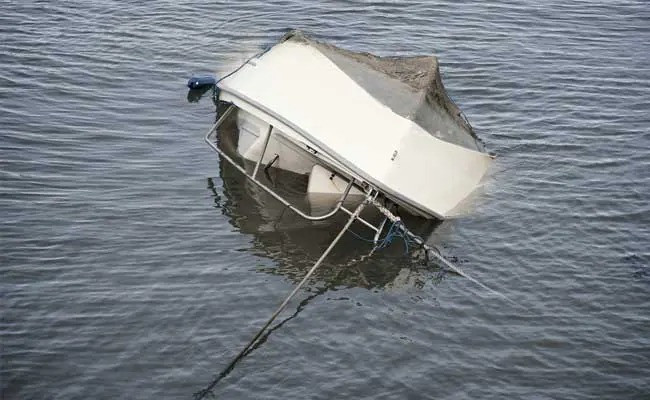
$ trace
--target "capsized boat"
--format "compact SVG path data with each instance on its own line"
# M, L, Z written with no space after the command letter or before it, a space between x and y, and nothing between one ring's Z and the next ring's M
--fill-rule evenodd
M278 43L249 60L239 68L218 82L218 99L235 107L240 134L237 151L243 158L256 164L255 175L260 165L275 167L310 175L308 193L344 193L348 182L354 182L347 195L363 194L371 188L388 200L414 214L429 218L445 219L459 215L463 211L461 205L481 183L492 160L462 113L447 94L442 83L437 59L433 56L409 57L383 57L349 51L310 38L298 31L292 31L284 36Z
M277 44L251 58L238 68L216 82L215 91L219 114L218 119L205 136L206 142L227 162L279 202L307 220L324 220L341 211L350 215L349 219L293 290L256 334L211 383L195 396L200 399L208 395L215 386L258 343L274 321L315 272L354 222L358 221L375 232L373 252L390 243L392 237L402 237L407 250L412 242L442 265L489 291L502 297L507 298L468 275L444 257L440 251L407 228L397 212L401 208L412 214L430 219L446 219L458 215L463 205L483 180L492 160L462 113L445 92L441 79L437 60L434 56L414 57L383 57L349 51L312 39L297 31L287 33ZM258 177L261 169L278 168L308 176L307 195L340 195L333 209L319 215L303 211ZM236 144L222 143L218 129L235 123L238 130ZM377 226L362 217L361 212L369 204L385 218ZM353 211L344 206L346 199L358 196L363 199ZM187 83L191 88L201 86L201 79Z

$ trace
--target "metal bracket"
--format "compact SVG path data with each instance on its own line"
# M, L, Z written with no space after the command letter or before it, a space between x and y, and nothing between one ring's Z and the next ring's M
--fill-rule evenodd
M264 169L266 173L269 169L270 169L275 162L279 159L279 155L277 154L275 154L274 158L266 165Z

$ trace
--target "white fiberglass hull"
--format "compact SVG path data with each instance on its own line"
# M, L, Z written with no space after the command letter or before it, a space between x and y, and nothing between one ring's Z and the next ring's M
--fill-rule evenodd
M397 110L401 105L391 103L381 90L390 92L394 89L411 93L409 84L392 78L390 73L379 74L384 78L373 75L378 71L369 65L379 62L377 58L365 59L366 64L355 61L364 54L353 57L348 53L329 54L325 49L292 35L220 81L217 86L220 91L219 99L233 104L278 129L303 151L309 151L333 170L375 189L399 204L417 210L417 214L444 219L459 215L459 208L481 184L492 159L478 148L466 147L444 138L459 135L451 133L453 129L461 129L463 138L473 142L471 133L456 114L461 112L445 96L436 65L429 71L427 91L400 97L415 104L407 104L409 112ZM416 118L423 109L431 112L422 118L433 124L426 129ZM374 83L369 87L362 77ZM268 160L275 156L270 150Z
M315 149L315 145L306 144L304 138L296 139L274 127L271 135L266 143L270 125L253 114L242 109L237 109L237 127L238 131L237 152L244 160L252 165L256 164L262 152L264 152L261 165L280 169L298 174L309 176L306 196L313 208L325 209L330 208L332 203L336 202L345 189L349 182L342 174L335 172L345 170L330 159L324 157ZM430 218L430 216L421 212L398 199L390 199L412 215ZM356 199L361 200L364 195L360 187L353 186L349 195L350 201Z

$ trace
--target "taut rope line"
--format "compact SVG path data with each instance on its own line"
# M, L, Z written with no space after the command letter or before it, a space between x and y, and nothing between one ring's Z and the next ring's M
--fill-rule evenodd
M307 282L351 225L365 207L372 200L368 194L365 201L360 204L355 210L344 226L327 248L301 281L281 304L261 329L257 333L253 338L237 355L228 365L213 381L209 386L195 394L195 400L200 400L212 392L212 390L220 380L224 378L246 354L248 350L252 347L284 309L292 298L296 295L302 286Z

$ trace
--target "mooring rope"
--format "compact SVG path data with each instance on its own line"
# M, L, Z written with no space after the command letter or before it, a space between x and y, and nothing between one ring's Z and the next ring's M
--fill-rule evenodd
M427 245L422 238L416 235L409 230L399 217L395 215L387 208L383 206L380 202L375 199L371 199L371 203L387 218L394 224L390 227L396 226L403 231L404 235L408 236L411 240L419 245L427 252L427 256L430 254L453 272L469 280L489 292L516 304L515 302L503 294L491 288L469 275L445 258L437 248Z
M390 246L395 238L401 238L404 246L404 254L409 254L410 248L420 244L422 240L418 241L413 238L418 236L411 234L407 234L408 230L404 225L402 221L398 220L392 222L386 234L376 240L367 238L360 235L349 229L350 234L363 241L374 244L372 252L386 248Z
M515 302L503 294L491 288L469 275L445 258L438 249L425 243L423 239L409 230L399 217L395 215L378 201L369 196L357 207L341 230L300 282L285 299L262 327L238 354L232 360L213 380L207 387L194 394L195 400L201 400L209 395L213 395L213 388L233 370L237 363L265 341L270 331L267 330L292 299L311 277L347 230L363 240L368 240L356 234L349 229L366 205L371 204L377 208L391 223L386 235L375 244L369 256L376 251L386 247L391 244L393 238L398 237L402 238L407 252L410 244L416 244L425 250L427 256L431 255L453 272L469 280L487 291L514 303ZM287 321L283 321L279 326L271 329L271 331L278 328ZM293 319L299 311L287 319Z
M368 196L365 201L360 204L352 214L344 226L320 257L300 282L278 308L264 325L248 343L233 359L224 370L221 371L209 386L195 394L195 400L201 400L211 393L213 389L220 380L224 378L247 353L250 348L253 347L258 340L288 304L291 299L297 294L300 289L309 279L324 260L351 225L357 218L366 205L370 202L370 196Z

